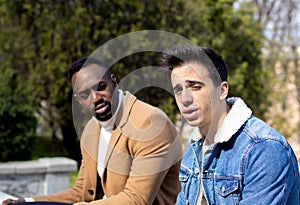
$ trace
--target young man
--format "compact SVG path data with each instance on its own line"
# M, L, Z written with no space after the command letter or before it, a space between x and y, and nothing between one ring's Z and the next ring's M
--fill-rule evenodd
M162 66L171 70L171 80L177 104L181 113L188 123L196 128L190 137L182 161L180 171L180 178L182 189L178 196L176 204L181 205L186 204L193 205L206 204L225 205L244 204L283 204L294 205L299 204L299 175L297 161L292 149L283 136L265 123L252 115L252 111L240 97L228 98L227 66L221 56L212 49L189 46L177 46L164 53L161 60Z
M75 62L69 70L69 76L72 85L74 96L93 116L86 125L81 138L82 161L77 180L74 187L60 193L44 196L32 196L33 201L52 201L74 203L78 205L89 203L99 205L125 205L136 204L173 205L180 190L180 183L178 177L182 154L181 149L181 141L173 124L162 111L139 100L130 93L120 90L116 80L99 60L92 58L82 58ZM16 201L8 200L2 204L7 204ZM17 201L26 201L23 198Z

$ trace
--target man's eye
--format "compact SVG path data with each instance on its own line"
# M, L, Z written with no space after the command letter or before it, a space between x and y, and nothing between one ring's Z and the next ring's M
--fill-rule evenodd
M106 89L106 84L102 84L100 83L97 87L97 91L101 91Z
M200 85L192 85L190 88L193 90L199 90L203 87Z
M100 84L95 84L92 88L92 90L97 91L101 91L106 89L106 84L102 83L98 83Z
M88 98L90 94L90 90L87 90L83 91L79 93L79 97L84 100Z
M174 93L177 95L181 94L182 90L182 88L176 88L178 89L174 89Z

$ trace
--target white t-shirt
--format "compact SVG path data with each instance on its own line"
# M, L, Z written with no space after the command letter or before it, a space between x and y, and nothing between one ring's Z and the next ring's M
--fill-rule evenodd
M99 176L102 177L103 172L105 167L105 160L106 154L111 136L112 131L114 127L114 123L115 117L114 117L118 112L124 97L123 92L122 90L118 90L119 94L118 99L118 106L112 118L106 121L99 121L95 118L93 119L97 120L101 125L100 137L99 140L98 151L97 168Z

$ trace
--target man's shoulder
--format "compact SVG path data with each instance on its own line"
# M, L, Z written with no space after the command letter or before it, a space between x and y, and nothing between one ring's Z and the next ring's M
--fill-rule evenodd
M139 99L135 96L129 92L125 92L125 103L130 102L132 102L132 105L130 109L131 110L130 115L131 116L136 117L135 115L139 116L137 117L140 118L146 119L148 118L159 117L168 118L164 111L163 111L157 107L154 106L146 102Z
M244 128L248 136L250 136L253 140L258 141L270 140L274 140L286 143L286 139L276 130L264 121L254 116L252 116L246 123L245 128Z
M175 126L166 114L162 110L143 101L136 99L128 111L128 117L125 122L122 126L122 132L124 132L131 136L144 136L143 138L147 138L146 136L151 135L155 135L156 137L162 133L169 135L175 136L177 135ZM153 139L150 137L149 138Z
M161 121L161 122L170 120L164 111L147 103L140 100L137 100L135 104L133 106L130 116L131 117L139 119L139 121L150 121L152 122L157 121Z

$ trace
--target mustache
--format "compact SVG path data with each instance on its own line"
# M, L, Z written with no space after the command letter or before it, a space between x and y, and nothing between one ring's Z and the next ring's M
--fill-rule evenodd
M97 106L102 104L105 105L109 103L110 102L106 101L102 98L100 99L96 102L94 103L94 107L98 107Z

